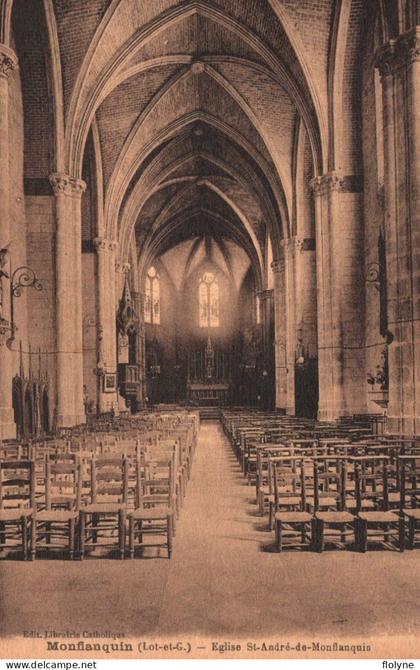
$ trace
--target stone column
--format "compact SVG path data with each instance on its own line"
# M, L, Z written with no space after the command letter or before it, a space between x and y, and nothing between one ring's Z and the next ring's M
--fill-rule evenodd
M107 412L116 407L117 403L116 392L105 392L103 375L107 373L116 374L116 328L112 297L112 273L110 269L114 268L115 274L115 243L105 238L95 238L94 242L97 258L97 292L98 297L97 332L97 360L98 388L98 405L100 413Z
M266 396L263 400L264 405L268 408L274 405L275 371L274 338L275 329L274 324L274 289L267 289L259 293L262 322L263 369L262 373L265 378L263 381L262 387Z
M315 239L311 238L304 238L302 239L294 238L295 254L295 275L296 279L295 288L295 315L296 341L301 338L306 357L313 359L317 357L316 298L316 269L315 246Z
M108 243L108 267L107 276L108 280L107 289L108 322L109 334L109 362L110 370L117 372L117 339L116 322L119 300L121 296L121 292L117 294L117 285L119 280L119 276L117 270L119 266L116 259L118 248L118 242L113 240Z
M315 196L317 286L319 384L319 404L318 419L329 420L366 411L364 307L365 284L364 269L362 204L361 194L362 180L358 175L342 175L336 171L313 179L312 184Z
M286 411L287 403L287 354L286 315L286 274L284 252L284 245L280 250L280 257L272 263L274 279L274 305L275 327L275 368L276 390L276 408Z
M392 432L401 432L409 435L420 432L420 177L420 137L420 28L418 27L391 41L379 50L376 62L381 74L383 97L384 141L384 188L385 228L387 267L388 329L394 338L388 349L389 359L389 397L387 431Z
M146 366L145 353L145 330L143 314L144 294L136 291L137 292L133 292L133 298L138 321L137 344L137 360L139 380L139 385L137 399L139 407L143 404L145 396Z
M288 415L295 415L295 371L294 367L296 339L295 334L295 303L296 299L295 286L296 279L294 258L295 252L294 239L281 240L280 256L278 260L273 262L272 266L274 275L275 319L275 348L276 370L276 407L285 410Z
M10 217L9 200L10 185L9 178L9 164L11 149L9 145L9 89L8 76L17 66L17 58L14 51L0 43L0 250L6 247L12 242L12 233ZM0 346L0 439L14 438L16 434L12 402L13 354L5 344L5 340L10 336L10 332L6 331L3 334L4 339ZM1 317L5 319L4 326L10 325L10 279L4 276L0 279L2 291ZM6 261L3 271L9 274L10 264Z
M50 180L55 196L56 230L56 353L57 366L56 393L56 417L57 427L67 427L86 422L83 402L83 335L82 312L82 270L81 247L81 197L86 187L84 182L63 174L52 174Z

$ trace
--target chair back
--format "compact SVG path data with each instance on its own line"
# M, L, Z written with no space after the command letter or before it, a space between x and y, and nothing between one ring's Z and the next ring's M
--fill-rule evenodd
M128 500L128 463L126 458L122 455L101 455L92 459L90 464L91 472L91 489L90 491L91 503L96 504L117 503L126 504Z
M45 498L46 510L58 509L79 510L81 499L81 466L80 462L75 454L69 454L65 455L50 455L46 457Z
M143 462L139 459L136 465L136 478L135 507L138 509L157 505L161 506L165 505L172 508L174 502L175 494L174 463L173 458L167 459Z
M282 498L287 498L291 496L300 496L300 508L303 512L306 508L306 491L305 468L305 459L302 457L285 457L276 457L270 460L273 486L273 491L277 507L281 507L282 502Z
M420 454L402 454L397 457L400 487L400 508L415 508L419 507L420 499Z
M337 455L335 456L319 456L314 459L313 466L313 480L314 510L316 511L320 509L323 498L336 499L337 509L343 511L346 507L347 460L347 456Z
M35 509L35 488L36 484L35 477L35 463L32 459L25 461L0 461L0 510L16 509L19 508Z
M355 476L356 510L358 512L362 510L364 502L369 501L377 509L387 511L389 507L388 494L388 478L389 458L385 456L369 456L354 456L349 460L354 464Z

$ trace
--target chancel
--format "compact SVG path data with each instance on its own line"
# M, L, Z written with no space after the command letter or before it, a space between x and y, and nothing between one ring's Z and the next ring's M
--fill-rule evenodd
M376 574L392 576L380 593L407 606L399 613L402 634L414 628L409 590L419 547L420 458L420 171L419 166L420 73L418 0L0 0L0 556L34 560L27 572L16 573L16 561L5 561L8 584L21 584L22 575L40 575L47 580L45 601L31 607L47 631L55 624L66 630L65 603L72 602L83 621L93 607L93 626L120 621L123 632L197 632L199 622L217 638L214 621L222 621L220 635L326 631L330 621L342 621L347 635L358 635L360 620L376 634L376 621L383 621L383 631L397 626L391 609L373 597ZM110 616L103 592L92 598L93 565L104 556L124 560L106 583L120 595ZM6 634L16 633L12 610L20 612L19 587L4 607ZM85 614L77 604L73 583L92 594ZM57 555L62 559L46 574L43 561ZM113 561L100 561L105 575ZM342 601L353 597L352 606L341 608Z

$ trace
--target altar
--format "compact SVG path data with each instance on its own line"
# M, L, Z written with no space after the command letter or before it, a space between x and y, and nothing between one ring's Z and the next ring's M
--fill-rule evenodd
M209 334L207 340L203 342L201 346L189 352L188 359L187 396L189 402L198 405L221 405L228 404L230 400L230 392L231 386L230 382L232 365L230 352L218 347L215 347Z
M187 386L188 400L192 403L199 405L214 405L227 404L229 401L229 397L230 385L226 383L188 383Z

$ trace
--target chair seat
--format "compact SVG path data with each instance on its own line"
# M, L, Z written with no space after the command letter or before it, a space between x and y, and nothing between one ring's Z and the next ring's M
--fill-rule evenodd
M142 499L143 503L147 504L152 503L157 503L159 502L164 504L167 503L168 499L168 494L149 494L151 495L146 495L142 497Z
M312 517L309 513L305 512L279 512L275 514L275 520L286 523L306 523L311 521Z
M360 512L357 517L362 520L367 522L378 523L395 523L399 522L399 517L395 513L391 512L371 511L373 512Z
M78 516L78 511L74 510L43 510L45 511L37 512L36 517L34 517L36 521L49 522L62 522L64 523L72 519L76 519Z
M90 514L95 513L103 514L110 513L117 513L125 508L125 505L121 503L99 503L95 504L89 504L81 508L81 512Z
M329 507L336 507L337 505L337 499L333 497L320 497L319 500L319 506L322 507L328 506ZM312 506L314 505L314 498L307 498L306 501L307 505Z
M279 506L286 505L290 506L291 505L299 505L301 502L301 497L299 496L286 496L278 498L278 502Z
M129 513L129 516L136 520L163 519L173 515L173 513L171 509L167 507L157 507L149 509L136 509Z
M21 519L23 517L27 517L32 516L33 512L32 508L23 508L21 509L17 508L15 509L8 509L0 511L0 521L13 521Z
M399 503L401 496L400 492L396 491L394 492L392 492L388 493L388 501L391 502L395 502Z
M406 508L404 509L403 510L403 514L411 518L418 520L420 520L420 509L418 508L412 509Z
M352 523L355 517L348 512L344 511L328 511L324 512L318 512L315 514L315 518L322 521L326 523Z
M370 510L374 511L376 505L374 501L366 499L367 500L362 500L361 504L363 509ZM352 509L356 509L356 505L357 505L356 501L352 501L346 505Z

